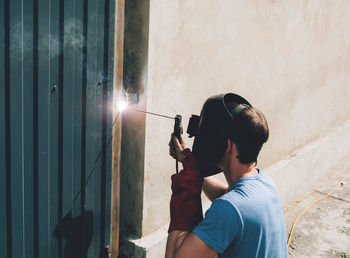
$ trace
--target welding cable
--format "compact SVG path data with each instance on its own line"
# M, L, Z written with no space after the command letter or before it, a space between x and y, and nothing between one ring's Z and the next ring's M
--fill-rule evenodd
M291 229L287 243L287 247L289 247L290 242L294 231L295 226L298 221L306 211L312 207L315 204L319 202L324 199L325 199L335 192L339 187L341 185L344 183L345 179L349 177L350 175L350 173L348 173L336 186L336 187L327 194L319 199L315 201L308 206L298 215L293 224Z
M74 197L73 201L72 202L72 207L69 211L68 213L72 211L74 206L77 199L80 195L82 190L82 187L85 187L89 181L95 170L97 166L97 164L102 155L103 150L101 150L97 156L94 162L94 166L93 167L90 171L87 178L84 183L83 186L81 186L79 190ZM112 123L110 130L113 130L113 127L119 116L119 114L122 112L118 112ZM103 146L106 150L108 148L112 140L113 136L112 134L109 139L107 143Z

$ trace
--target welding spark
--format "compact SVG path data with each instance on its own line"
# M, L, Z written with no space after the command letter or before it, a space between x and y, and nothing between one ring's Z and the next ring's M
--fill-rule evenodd
M125 109L127 108L128 104L125 100L120 100L118 104L118 108L119 112L121 112Z

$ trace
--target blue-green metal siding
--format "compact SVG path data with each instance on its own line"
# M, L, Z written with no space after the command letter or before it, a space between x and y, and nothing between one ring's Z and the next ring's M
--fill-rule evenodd
M101 257L109 243L110 231L111 151L113 59L115 2L111 0L0 0L0 254L0 258L39 257Z

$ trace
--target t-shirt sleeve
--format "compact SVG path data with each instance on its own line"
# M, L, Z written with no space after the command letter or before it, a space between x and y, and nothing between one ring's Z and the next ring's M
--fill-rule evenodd
M193 231L194 235L195 234L204 242L219 253L223 253L233 241L239 239L241 234L242 225L242 221L240 216L232 205L228 201L220 199L215 200L207 211L203 220L197 226Z

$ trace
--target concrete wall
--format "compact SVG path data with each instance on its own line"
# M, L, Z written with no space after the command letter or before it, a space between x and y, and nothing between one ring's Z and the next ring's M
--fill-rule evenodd
M270 139L263 149L257 165L272 175L279 188L283 204L299 197L321 178L345 156L350 154L350 111L350 89L348 73L350 69L350 2L345 0L330 1L283 0L279 1L267 0L223 0L214 2L207 0L175 1L151 0L149 12L149 30L147 76L145 89L140 96L147 110L173 116L180 113L183 117L185 130L190 114L199 114L202 105L206 98L217 93L233 92L241 95L265 113L270 127ZM143 175L142 209L137 211L142 215L140 226L140 239L133 243L141 248L148 257L158 257L159 252L164 246L165 229L169 221L170 177L175 170L175 163L168 155L168 141L173 128L173 121L147 115L145 122L145 127L143 160L139 160L144 166ZM159 236L151 246L147 240L155 235ZM130 111L124 114L124 121L128 122ZM157 250L153 255L151 250ZM126 151L128 146L124 144Z

